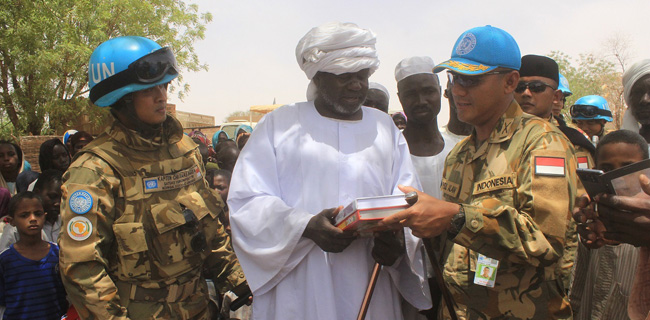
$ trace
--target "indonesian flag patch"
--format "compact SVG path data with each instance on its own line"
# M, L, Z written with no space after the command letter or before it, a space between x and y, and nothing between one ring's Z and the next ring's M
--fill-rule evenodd
M586 169L590 168L588 166L588 159L585 155L585 157L577 157L578 167L579 168Z
M565 159L557 157L545 157L539 156L535 158L535 175L552 176L565 176Z

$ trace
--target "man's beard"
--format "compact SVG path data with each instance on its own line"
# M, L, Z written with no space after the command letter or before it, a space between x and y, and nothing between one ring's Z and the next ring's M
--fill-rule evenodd
M359 111L362 105L362 103L360 103L356 106L352 108L348 108L336 102L329 96L325 93L323 92L319 92L318 94L325 102L325 103L329 105L335 113L343 115L350 115L354 114Z

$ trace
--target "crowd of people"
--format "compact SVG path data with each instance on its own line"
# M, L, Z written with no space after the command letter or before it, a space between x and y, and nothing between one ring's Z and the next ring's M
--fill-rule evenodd
M395 68L395 84L403 111L388 116L389 93L385 85L368 81L379 66L375 34L352 23L330 23L312 29L297 43L296 60L310 81L306 101L286 105L265 116L255 128L242 124L232 137L220 130L209 139L200 131L184 134L180 123L166 113L167 85L179 75L173 52L150 39L134 36L117 37L100 44L91 55L89 65L90 100L99 107L109 107L115 122L97 137L76 130L41 144L38 161L41 173L31 169L19 144L0 140L0 304L5 319L303 319L354 319L361 313L367 319L650 319L650 178L644 175L638 177L638 195L603 194L588 196L576 172L588 168L609 172L649 159L650 123L650 60L639 61L623 74L624 97L628 108L622 130L605 129L614 118L604 97L588 94L565 107L571 88L553 58L532 54L522 56L515 39L504 30L487 25L462 32L449 59L437 64L428 56L405 57ZM382 230L370 236L341 230L333 222L342 207L359 198L416 193L408 208L381 220ZM443 96L449 100L450 116L447 126L437 126ZM364 298L372 270L379 270L370 300ZM445 70L449 81L444 89L437 74Z

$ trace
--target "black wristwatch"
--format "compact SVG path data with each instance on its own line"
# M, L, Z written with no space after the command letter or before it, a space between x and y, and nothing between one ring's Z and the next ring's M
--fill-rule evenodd
M459 210L459 212L452 217L450 225L451 225L449 231L448 229L448 233L452 239L453 238L462 230L462 229L465 224L466 220L465 215L465 211L463 206L461 203Z

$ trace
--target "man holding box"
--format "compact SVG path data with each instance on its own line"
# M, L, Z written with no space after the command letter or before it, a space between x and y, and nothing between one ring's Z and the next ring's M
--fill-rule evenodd
M455 146L448 156L442 182L444 201L419 192L419 201L408 209L384 219L385 224L411 227L415 235L425 238L440 237L445 265L443 275L458 306L456 313L460 319L571 319L571 310L557 270L564 252L569 215L574 203L577 181L575 173L576 164L573 146L559 130L546 121L523 112L512 95L519 82L520 52L517 44L510 34L498 28L486 26L469 30L463 33L452 50L452 58L438 65L434 73L447 68L459 120L475 126L472 135ZM490 280L480 276L484 271L491 275ZM410 192L413 188L403 187L401 191Z
M296 49L298 63L312 81L308 90L308 101L284 106L267 115L257 126L235 167L229 194L230 215L234 246L254 295L253 311L255 319L354 319L359 311L370 273L376 260L386 266L380 275L366 319L402 319L399 294L421 310L431 305L422 292L428 289L424 279L418 240L405 230L404 245L391 232L378 238L358 238L335 227L332 223L340 208L361 197L401 194L397 184L419 184L409 157L406 141L386 114L378 110L361 106L368 90L368 78L378 67L374 34L353 24L331 23L313 29L302 38Z

